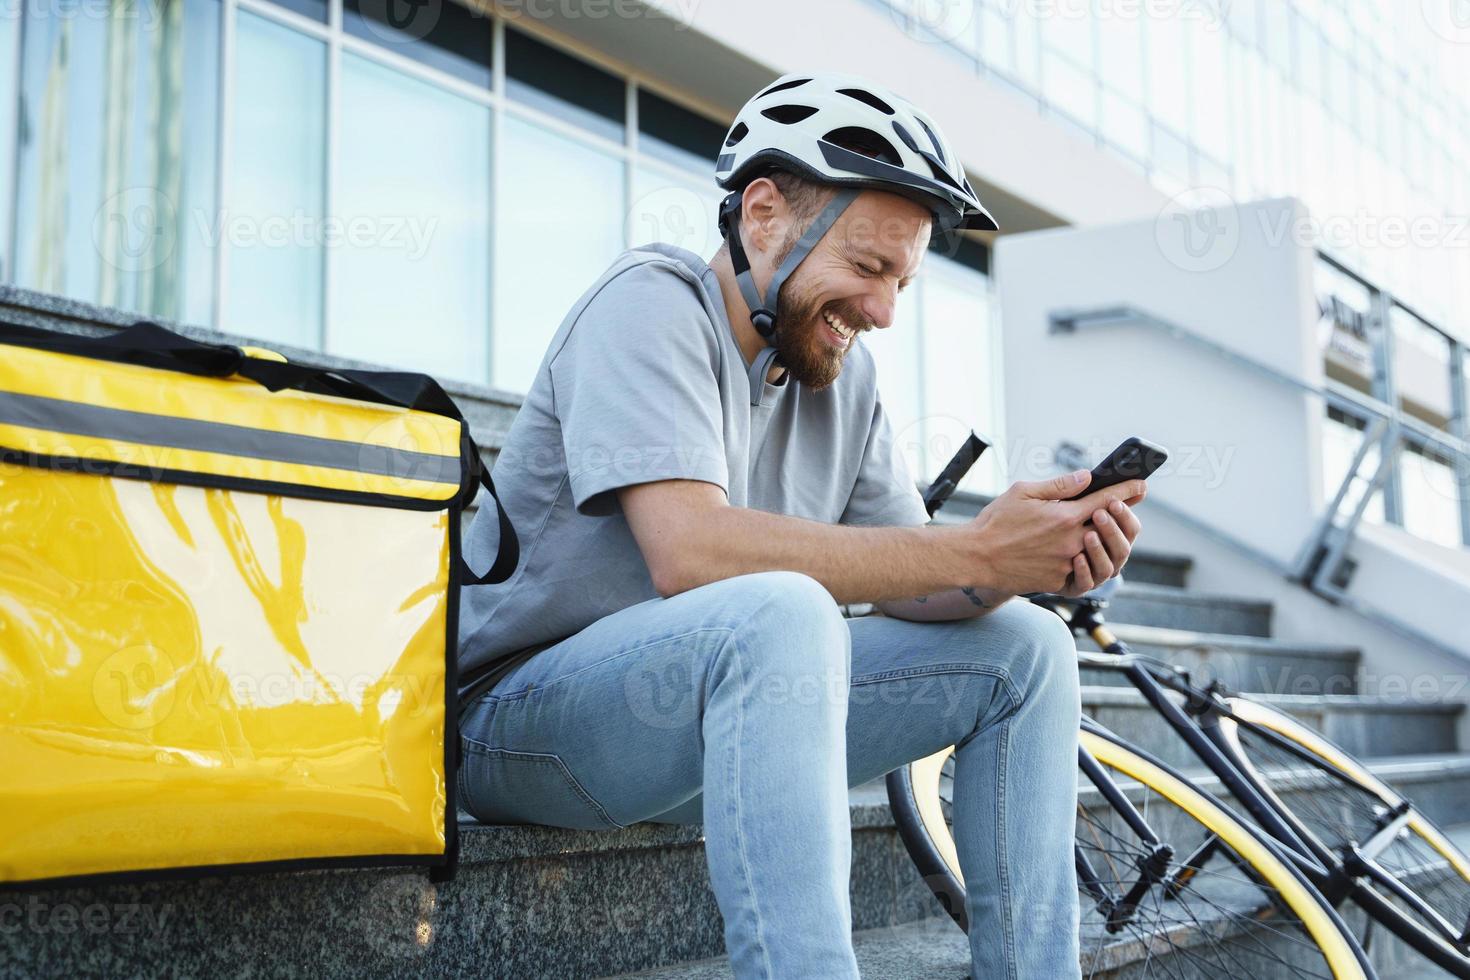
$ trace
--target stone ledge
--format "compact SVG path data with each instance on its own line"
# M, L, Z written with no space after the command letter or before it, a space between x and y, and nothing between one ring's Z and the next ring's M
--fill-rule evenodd
M1328 660L1358 660L1362 651L1356 647L1331 644L1319 644L1237 634L1215 633L1168 627L1109 623L1112 632L1127 643L1155 647L1186 648L1204 648L1214 650L1249 653L1255 655L1304 657Z

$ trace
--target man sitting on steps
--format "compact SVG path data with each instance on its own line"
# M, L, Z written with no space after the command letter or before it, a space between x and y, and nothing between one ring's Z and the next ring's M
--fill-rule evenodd
M738 978L857 977L850 933L848 788L956 743L956 839L966 882L974 977L1059 978L1078 975L1077 898L1073 862L1079 686L1073 638L1058 617L1011 596L1036 590L1080 594L1118 574L1139 531L1140 480L1067 501L1086 486L1087 471L1011 487L965 526L934 527L895 447L862 333L891 325L897 294L917 274L931 236L961 227L995 229L934 122L891 92L856 77L807 75L780 78L742 109L717 159L725 244L710 261L662 244L628 251L576 302L553 338L494 469L503 504L524 538L523 562L508 583L465 589L460 667L498 677L463 720L462 804L482 821L609 829L641 821L704 823L708 866ZM468 561L480 568L496 554L496 515L482 512L470 531ZM883 615L844 620L838 603L875 603ZM1057 392L1084 411L1090 392Z

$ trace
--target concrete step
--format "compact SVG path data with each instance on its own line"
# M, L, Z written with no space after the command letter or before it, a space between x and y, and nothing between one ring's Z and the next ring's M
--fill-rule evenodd
M1434 753L1421 755L1366 759L1364 764L1376 775L1413 802L1420 811L1443 828L1459 824L1470 811L1470 755L1462 753ZM1297 769L1272 771L1269 778L1289 807L1299 799L1320 791L1330 777L1304 766ZM1180 767L1198 789L1221 800L1237 810L1220 779L1197 763ZM1079 782L1079 804L1089 809L1102 805L1101 796L1091 782ZM1309 807L1301 805L1302 812L1309 812Z
M1358 666L1362 655L1358 649L1336 645L1296 643L1265 638L1119 623L1112 630L1133 652L1154 657L1189 670L1194 681L1202 686L1216 679L1234 691L1307 695L1324 694L1348 695L1358 693ZM1083 683L1114 686L1128 683L1119 671L1084 667L1082 673ZM1090 638L1079 638L1080 649L1098 650Z
M927 980L931 978L966 978L969 974L969 952L966 940L948 917L931 917L887 927L854 931L853 943L862 977L890 980ZM1435 819L1445 819L1435 809L1451 817L1458 807L1461 814L1470 794L1470 756L1453 755L1373 760L1368 763L1377 774L1411 796ZM1444 975L1427 966L1410 950L1389 940L1378 928L1371 953L1382 976L1424 978ZM722 956L617 976L617 980L728 980L733 974ZM1085 965L1083 974L1090 977L1131 978L1141 969L1138 945L1122 942L1108 950L1108 961ZM853 790L855 808L881 799L881 788L872 784ZM1224 789L1214 777L1200 777L1194 782L1213 795L1224 796ZM1450 831L1462 848L1470 843L1470 825ZM1081 795L1084 805L1100 802L1090 784ZM1348 909L1348 921L1361 932L1362 920ZM1171 939L1179 943L1184 937L1175 934Z
M1457 751L1456 725L1465 705L1457 703L1424 703L1374 696L1309 696L1262 694L1258 699L1290 714L1319 731L1354 756L1395 756ZM1082 693L1083 710L1107 728L1177 766L1187 767L1197 763L1192 750L1145 701L1136 689L1110 686L1085 686Z
M434 885L420 871L360 870L240 876L55 889L0 896L0 909L15 903L23 928L0 930L0 978L51 975L278 975L301 963L300 975L347 975L370 978L436 974L539 978L608 976L721 956L722 921L708 884L701 827L643 824L601 833L534 827L493 827L463 822L461 870L455 881ZM854 788L849 809L853 828L852 907L865 977L963 977L965 946L914 869L896 833L881 781ZM1470 756L1402 756L1372 762L1373 769L1417 800L1439 821L1470 811ZM112 929L60 928L62 907L69 917L107 912ZM1216 780L1196 779L1207 791L1220 792Z
M897 980L901 978L931 978L935 980L963 980L969 976L970 956L966 937L949 917L935 917L896 926L853 932L853 944L860 973L864 980ZM733 974L724 956L619 976L608 980L729 980Z
M368 978L439 975L531 978L596 977L722 954L722 921L709 885L701 827L641 824L613 831L585 832L526 826L494 827L462 822L461 867L454 881L435 885L420 871L362 869L111 884L0 895L0 913L17 904L22 928L0 930L0 978L50 976L347 976ZM881 784L858 795L853 804L851 895L855 928L872 929L940 914L941 908L920 879L896 834ZM99 906L119 922L126 911L128 928L80 929L78 914ZM71 928L51 927L54 909L69 908ZM31 907L40 907L38 928L25 925Z
M1184 588L1188 586L1188 577L1193 565L1193 559L1188 555L1139 549L1131 553L1124 574L1127 581L1131 583Z
M1151 626L1224 634L1266 637L1271 635L1272 605L1267 601L1184 590L1176 587L1145 584L1129 581L1125 573L1125 582L1109 602L1105 618L1111 623Z

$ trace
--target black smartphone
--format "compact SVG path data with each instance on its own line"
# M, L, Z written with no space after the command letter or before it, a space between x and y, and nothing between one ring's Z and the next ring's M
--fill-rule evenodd
M1147 479L1168 459L1168 452L1162 447L1138 437L1129 437L1091 471L1092 478L1084 490L1068 500L1075 500L1099 490L1133 479Z

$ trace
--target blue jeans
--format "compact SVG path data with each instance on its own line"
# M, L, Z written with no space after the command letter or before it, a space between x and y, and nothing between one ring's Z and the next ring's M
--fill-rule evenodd
M1017 599L979 620L921 624L876 616L846 620L825 587L799 572L767 572L736 577L612 613L518 667L470 710L463 725L460 792L464 807L481 821L609 829L641 821L704 824L708 865L736 978L850 978L858 976L851 939L849 788L952 744L958 745L955 782L956 843L967 890L973 976L1052 980L1078 975L1077 896L1073 859L1080 701L1074 641L1057 616Z

